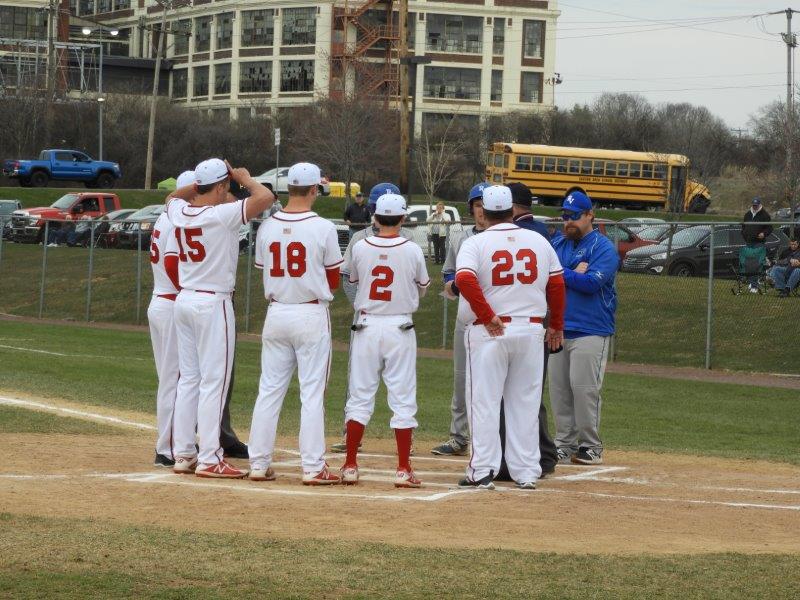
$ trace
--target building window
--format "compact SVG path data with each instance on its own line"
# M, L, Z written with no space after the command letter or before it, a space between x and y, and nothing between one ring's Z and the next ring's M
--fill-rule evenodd
M126 10L130 8L130 0L115 0L114 3L114 10Z
M0 37L23 39L38 39L43 40L46 36L46 19L43 12L38 9L14 6L0 6Z
M216 49L227 49L232 47L233 23L234 13L230 12L219 14L217 16L216 30L217 34Z
M544 22L540 21L531 21L525 20L523 23L523 54L524 58L529 58L542 59L542 49Z
M200 98L207 97L209 90L209 66L204 66L202 67L195 67L193 70L194 79L193 86L193 97Z
M281 92L306 92L313 91L314 81L314 60L291 60L289 61L281 61Z
M230 80L231 76L231 63L226 63L224 64L219 64L215 65L214 70L215 76L214 93L218 95L223 94L229 94L231 90Z
M236 109L236 113L238 121L244 121L252 119L251 109L250 107L240 108L242 107Z
M309 7L305 8L284 8L282 14L283 18L282 41L283 45L308 45L315 44L316 38L316 15L317 11L316 7Z
M117 36L112 40L108 40L107 45L107 54L114 56L129 56L130 32L132 31L128 28L120 28Z
M273 10L269 9L261 10L246 11L242 12L242 34L241 45L244 47L261 46L272 46L274 38L274 17Z
M188 69L175 69L172 73L172 98L185 98L187 94Z
M470 53L480 54L482 50L483 18L479 17L435 14L428 14L426 18L427 23L426 36L427 40L426 47L428 51L447 52Z
M416 13L409 12L407 17L408 29L407 43L409 49L413 50L415 45L416 38L415 34L416 30Z
M542 79L542 73L526 72L522 72L521 102L537 103L541 102L541 96L540 98Z
M272 63L268 61L262 61L260 62L250 62L240 63L239 93L253 93L255 92L266 93L271 92L272 84Z
M112 11L112 0L97 0L97 13L104 13Z
M505 18L494 18L493 27L493 55L500 56L504 55L505 25Z
M78 4L78 0L69 0L69 10L71 15L77 16L78 12L77 11ZM0 25L2 25L3 21L4 20L0 19Z
M206 52L210 50L211 29L212 17L208 16L194 19L195 25L195 41L194 52Z
M94 0L79 0L79 7L80 15L90 15L94 13L94 4L95 6Z
M189 53L189 41L191 30L191 20L189 19L182 20L173 22L171 26L173 33L174 55L184 55Z
M492 70L491 87L491 101L502 101L502 88L503 72L499 70Z
M480 83L481 73L480 69L437 67L426 67L424 77L424 97L475 100L480 100Z

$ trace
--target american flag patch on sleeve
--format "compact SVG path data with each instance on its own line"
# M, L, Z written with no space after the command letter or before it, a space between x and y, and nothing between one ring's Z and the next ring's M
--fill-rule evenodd
M380 254L382 255L379 255L379 259L382 260L388 260L388 255L384 254Z
M291 228L284 228L283 230L283 234L290 235L292 232Z

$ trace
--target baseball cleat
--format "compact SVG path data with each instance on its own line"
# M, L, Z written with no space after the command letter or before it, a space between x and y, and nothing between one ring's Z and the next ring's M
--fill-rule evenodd
M422 484L421 480L417 478L413 471L402 470L397 470L394 485L397 488L419 488Z
M227 447L223 448L224 458L248 459L249 458L247 445L239 440Z
M217 478L238 479L246 477L249 474L247 470L238 469L223 460L216 464L200 467L195 470L195 474L197 477L208 478Z
M458 487L465 488L473 488L490 490L494 490L495 486L490 475L488 475L478 481L474 481L470 478L466 477L459 481Z
M312 485L316 486L323 485L334 485L341 482L341 478L330 471L327 464L321 471L315 474L311 473L304 473L302 479L302 485Z
M156 453L153 465L156 467L172 467L176 464L174 460L165 455Z
M431 451L432 454L442 456L462 456L467 455L469 447L468 444L462 444L452 438L440 446L434 447Z
M357 485L359 481L359 472L357 466L352 466L344 465L341 470L341 480L342 484L347 485Z
M536 486L535 482L529 481L524 481L526 482L518 481L520 482L516 482L516 486L518 489L525 490L535 490Z
M573 452L566 448L557 448L557 458L558 464L568 464L570 463Z
M176 456L173 468L173 471L178 474L192 474L195 472L197 465L197 457Z
M274 481L276 478L276 474L272 468L268 467L263 469L251 469L249 473L248 478L253 481Z
M581 447L578 452L571 457L571 461L573 464L592 465L598 465L603 464L602 453L594 449Z

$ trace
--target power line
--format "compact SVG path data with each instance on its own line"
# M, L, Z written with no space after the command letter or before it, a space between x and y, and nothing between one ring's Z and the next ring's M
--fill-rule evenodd
M757 77L784 74L784 71L777 72L743 73L715 74L711 75L687 75L659 77L637 77L623 78L611 76L595 75L591 75L576 73L570 73L569 77L569 81L650 81L673 80L702 79L738 77Z

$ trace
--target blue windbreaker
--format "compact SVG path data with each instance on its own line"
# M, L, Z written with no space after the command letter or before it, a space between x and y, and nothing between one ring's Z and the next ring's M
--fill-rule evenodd
M596 230L595 229L576 243L562 235L556 235L551 241L564 269L564 279L566 287L566 303L564 331L588 335L610 336L615 332L615 315L617 300L614 282L619 263L619 257L612 242ZM573 270L580 262L588 262L589 268L585 274L578 274Z

